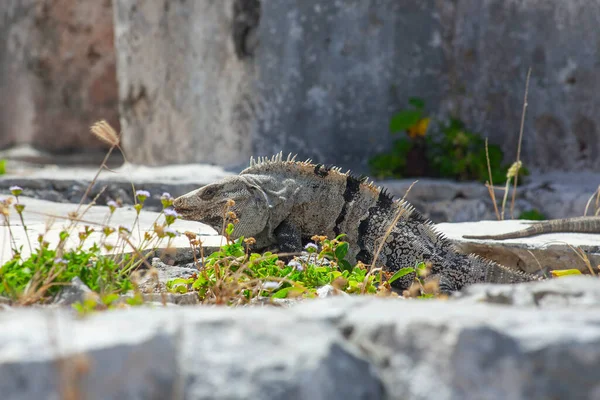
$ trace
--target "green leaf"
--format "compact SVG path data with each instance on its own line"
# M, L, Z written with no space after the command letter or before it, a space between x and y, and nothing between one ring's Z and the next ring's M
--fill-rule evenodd
M518 219L529 220L545 220L547 219L545 215L539 211L535 209L531 209L523 212L519 215Z
M272 293L271 298L286 298L291 289L294 287L290 286L279 290L273 294Z
M392 117L390 121L389 128L391 133L396 133L404 131L416 124L417 124L422 117L423 113L419 110L405 110L400 112L399 112Z
M406 267L399 270L390 278L388 282L391 284L392 283L398 279L407 275L415 272L415 268L411 267Z
M418 109L424 109L425 105L424 100L420 98L416 97L410 97L408 101L410 105L411 105Z
M4 159L0 159L0 175L2 175L6 174L6 160Z
M335 258L339 261L344 259L349 249L349 244L346 242L341 242L335 249Z
M102 301L104 305L108 306L112 304L114 302L119 299L119 295L115 293L110 293L112 294L108 294L102 297Z
M345 272L351 271L352 269L352 265L346 260L339 260L338 262L341 270Z

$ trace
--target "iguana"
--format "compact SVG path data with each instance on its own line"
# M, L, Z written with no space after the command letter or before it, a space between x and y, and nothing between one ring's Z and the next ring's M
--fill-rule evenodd
M344 173L338 168L315 164L310 160L300 162L289 156L285 160L281 153L271 158L250 159L250 166L236 176L227 177L177 198L174 202L175 209L184 219L198 221L209 225L218 231L222 229L228 199L235 201L231 209L239 220L233 232L233 237L252 237L257 241L253 248L259 250L275 245L283 252L300 252L313 235L336 236L344 232L350 249L346 260L383 266L384 270L393 272L421 261L431 263L431 278L438 279L440 292L447 293L459 290L465 285L478 282L513 283L537 280L542 278L511 269L473 254L461 254L452 242L436 231L434 224L425 218L406 201L393 199L387 192L365 179L355 177L349 172ZM398 290L407 289L415 277L408 275L393 282L392 286ZM397 217L397 223L393 226L375 259L376 253L389 228Z
M555 232L576 233L600 233L600 216L586 216L579 217L542 221L530 222L531 225L525 229L508 233L493 235L463 235L463 238L470 239L482 239L500 240L527 237L542 234Z

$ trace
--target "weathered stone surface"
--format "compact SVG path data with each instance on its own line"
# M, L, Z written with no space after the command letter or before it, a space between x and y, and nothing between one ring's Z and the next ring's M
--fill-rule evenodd
M80 278L76 276L71 281L69 285L63 287L55 297L53 300L53 304L61 306L69 306L75 303L79 302L83 302L88 296L92 296L100 303L100 297L90 289Z
M580 304L556 304L550 308L512 307L451 301L413 301L339 296L331 299L304 302L287 309L260 307L233 309L218 307L182 308L137 308L100 314L77 320L71 313L34 310L0 313L0 390L6 400L59 397L60 383L90 399L135 398L223 398L374 399L475 399L600 398L600 386L596 372L600 366L600 315L596 309L582 308ZM598 292L600 281L594 280L595 286L571 279L564 281L564 289ZM64 362L56 363L60 353Z
M174 165L163 167L151 167L126 164L110 171L102 171L87 197L87 202L96 199L97 204L104 205L110 200L120 200L127 205L134 204L133 197L132 182L137 189L143 189L151 192L151 197L144 203L147 210L158 211L162 209L160 198L164 192L170 193L173 197L177 197L199 187L232 174L219 167L203 164ZM49 201L67 203L79 203L88 186L98 171L98 167L60 167L53 165L41 167L27 163L9 163L8 173L0 177L0 193L9 193L9 189L13 184L24 188L23 195Z
M168 265L162 262L160 258L153 258L151 264L155 271L145 272L137 284L140 290L145 293L150 293L152 292L161 293L166 291L166 283L172 279L181 278L188 278L198 273L198 269L193 267L193 265Z
M526 165L546 170L555 169L578 171L584 168L598 170L600 159L597 155L600 149L599 133L600 117L596 110L600 107L600 100L597 94L600 89L600 67L597 56L597 40L589 35L600 22L600 2L593 0L547 2L543 0L510 1L498 0L460 0L455 2L437 2L443 5L442 18L447 21L442 34L442 47L448 58L448 72L452 83L443 97L443 103L463 119L469 127L490 136L490 141L502 145L508 159L513 160L516 154L527 70L532 67L522 158Z
M106 119L118 130L118 90L116 78L112 9L111 1L43 0L7 0L0 3L3 21L0 25L0 86L2 97L0 112L0 148L25 143L50 151L91 150L107 147L89 133L89 125L97 119Z
M566 306L579 309L586 308L600 308L600 281L597 277L581 276L568 276L556 279L540 282L511 285L478 284L467 287L460 292L455 293L453 297L459 302L476 303L487 303L519 306L527 306L552 309Z
M52 315L33 312L0 316L0 389L5 399L48 398L60 395L61 371L65 383L90 399L144 398L153 399L181 398L206 399L235 399L249 398L272 399L292 398L303 399L376 399L383 398L383 388L374 368L343 340L338 331L316 319L301 323L291 314L270 308L235 310L216 308L190 310L133 309L126 312L111 312L78 321L62 313ZM56 367L56 349L60 349L66 372ZM52 331L56 336L56 342L52 343Z
M569 233L552 233L516 239L494 240L464 239L463 235L477 235L498 234L520 230L526 228L529 221L521 220L508 220L504 221L487 221L456 223L443 223L437 225L438 230L455 242L460 249L465 252L478 254L507 266L533 273L547 273L552 269L578 269L589 274L589 268L579 256L576 249L583 251L591 262L592 267L598 271L596 266L600 265L600 242L598 234Z
M115 6L120 94L126 148L134 161L155 164L174 162L207 161L230 166L250 154L269 155L281 150L365 172L368 158L388 148L392 139L387 129L391 114L406 106L407 97L418 96L425 100L428 111L437 116L454 115L464 120L468 128L490 138L492 143L501 144L509 161L515 157L527 69L533 67L522 156L527 167L544 170L563 168L574 170L598 167L598 109L599 68L595 60L596 43L590 32L600 23L600 5L594 0L559 2L528 0L517 3L500 0L417 1L371 0L264 2L256 0L228 0L206 3L186 2L163 4L138 0L117 0ZM339 142L344 141L344 151L340 151Z
M244 163L251 156L251 125L255 122L247 115L253 106L248 88L252 85L252 68L236 50L232 37L231 27L237 24L232 0L180 2L161 2L138 0L115 0L114 7L121 121L123 130L123 146L132 162L153 165L169 163L205 162L229 165Z
M600 364L600 317L597 310L552 309L542 310L512 308L489 305L462 305L451 302L416 302L383 302L374 307L365 306L353 308L341 318L340 325L352 343L360 347L377 367L393 399L493 399L600 398L600 384L590 368ZM316 302L306 306L316 312Z
M338 1L303 0L290 2L263 2L261 6L260 23L257 29L258 45L252 60L256 66L258 77L254 99L258 105L254 150L257 155L266 155L281 150L299 154L323 162L364 171L369 157L381 151L388 150L392 138L388 132L389 120L393 113L405 106L408 96L420 96L437 104L439 96L447 82L444 54L436 42L436 33L441 30L440 21L435 14L436 1L354 0Z
M25 205L24 216L28 234L32 244L36 244L38 235L43 234L45 240L49 242L51 248L56 246L60 242L59 234L68 224L68 214L77 210L77 205L57 203L23 197L19 197L20 202ZM180 232L190 231L198 234L204 246L209 249L206 254L220 245L224 239L208 226L190 221L176 220L172 227ZM156 247L162 250L157 252L153 256L164 256L166 260L178 260L187 259L190 252L189 239L182 235L171 239L170 245L166 237ZM109 211L108 206L92 206L82 218L97 230L91 234L85 243L84 248L88 248L94 243L100 243L102 235L96 224L105 224ZM134 245L139 245L144 234L147 230L152 232L153 223L158 220L159 225L164 220L155 212L141 210L138 221L140 230L134 229L129 238ZM22 256L26 257L29 253L25 232L16 211L11 207L9 217L12 235L18 246L23 246ZM121 226L131 229L132 225L136 219L136 212L132 206L116 209L110 220L110 225L116 229ZM11 257L11 250L8 241L0 248L0 265ZM67 238L66 247L75 247L80 243L76 233ZM9 238L8 228L2 219L0 223L0 237ZM116 246L118 239L116 234L106 239L106 243ZM75 232L79 232L86 223L79 223ZM124 252L132 252L132 248L126 247ZM186 257L177 256L181 251Z

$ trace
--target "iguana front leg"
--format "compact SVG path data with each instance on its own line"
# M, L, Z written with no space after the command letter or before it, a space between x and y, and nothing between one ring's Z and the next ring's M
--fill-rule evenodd
M277 246L279 251L285 253L298 253L302 251L302 238L299 229L292 223L286 220L285 220L279 224L274 231L274 235L277 242Z

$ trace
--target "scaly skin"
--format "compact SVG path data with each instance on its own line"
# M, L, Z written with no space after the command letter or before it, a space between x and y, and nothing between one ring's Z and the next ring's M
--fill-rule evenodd
M395 201L389 194L365 180L360 180L335 168L307 162L298 162L291 158L283 159L281 153L275 157L250 161L251 165L237 176L229 177L191 192L176 199L173 206L183 218L208 224L218 231L222 228L224 212L228 198L236 201L231 211L235 212L239 221L234 230L233 237L255 237L257 250L276 245L282 252L300 252L313 234L332 237L344 232L350 248L347 258L349 262L361 261L366 264L372 264L381 240L397 218L375 261L376 265L393 272L421 261L430 262L432 266L430 279L439 279L440 291L446 293L459 290L466 285L479 282L512 283L539 280L536 276L513 270L477 256L460 253L450 241L435 231L435 226L405 201ZM400 290L408 288L414 277L407 276L394 282L393 286Z

